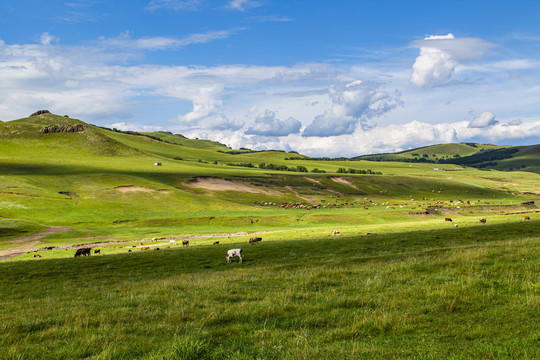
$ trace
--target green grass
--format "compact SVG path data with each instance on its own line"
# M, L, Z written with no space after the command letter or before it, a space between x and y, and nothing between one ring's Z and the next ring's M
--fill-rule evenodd
M471 226L466 228L414 231L380 235L269 241L249 246L245 243L170 249L84 258L44 259L1 263L0 293L2 297L0 319L2 359L24 358L29 359L85 358L108 359L142 358L149 359L325 359L334 358L505 359L532 359L540 357L540 332L536 323L540 298L539 283L540 221ZM244 263L227 264L223 255L232 245L244 248Z
M19 238L55 225L71 229L44 237L32 249L54 246L53 250L26 253L0 262L0 359L132 359L315 359L404 358L427 359L529 359L540 358L538 318L540 214L536 205L526 206L521 203L538 200L540 175L528 172L483 171L445 164L446 171L433 171L433 164L336 160L285 160L299 155L277 151L229 153L227 146L213 142L188 139L168 133L148 133L153 137L116 132L88 125L83 132L68 134L40 134L39 129L51 124L85 124L77 120L50 114L0 123L0 253L26 245ZM326 174L271 171L257 168L261 162L322 169ZM66 247L100 242L101 255L73 259L75 250ZM244 250L245 262L226 264L225 250L238 247ZM440 155L473 151L473 145L457 144L440 147ZM199 188L194 181L227 180L231 188ZM377 171L383 175L338 175L338 168ZM190 239L190 247L169 246L169 238ZM537 155L529 146L522 153L534 167ZM263 242L248 246L247 241L256 232ZM295 209L288 203L300 203L321 208ZM226 166L230 163L253 163L255 168ZM140 251L141 243L161 251ZM343 236L331 237L332 230L340 230ZM485 226L477 222L482 216L489 220ZM530 223L521 221L525 213L531 217ZM429 206L439 210L426 215ZM166 238L153 243L151 238Z

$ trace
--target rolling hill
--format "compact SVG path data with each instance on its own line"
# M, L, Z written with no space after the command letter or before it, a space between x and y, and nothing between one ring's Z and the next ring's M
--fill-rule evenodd
M514 171L516 170L540 173L540 145L522 146L503 146L487 144L465 143L456 143L454 144L443 144L423 147L396 153L366 155L354 158L358 160L381 161L397 161L418 163L451 164L469 166L482 169L494 169L504 171Z
M495 201L502 206L511 206L538 198L538 175L526 172L488 172L449 163L444 165L445 172L433 171L433 164L386 161L310 159L299 154L280 151L253 151L246 149L234 150L213 141L187 139L183 136L164 132L146 133L126 132L94 126L77 119L46 113L0 124L0 251L22 246L9 240L52 226L70 228L68 232L51 234L24 249L29 250L43 245L66 246L105 239L109 241L152 238L158 236L176 236L180 234L206 234L306 229L337 225L383 225L397 221L407 224L437 218L426 214L426 208L438 202L446 202L444 206L451 206L457 201ZM506 151L501 147L466 144L450 144L394 155L403 159L420 157L413 154L435 154L436 159L449 159L456 152L462 160L494 151ZM514 159L530 159L526 168L533 168L538 158L535 147L521 147L511 158L499 161L500 166L512 167Z
M433 163L419 162L313 159L294 153L232 149L215 142L189 139L170 133L135 133L97 127L75 119L46 113L0 124L0 295L0 359L90 359L323 359L394 358L445 359L468 358L533 359L539 356L537 323L540 210L540 175L532 172L488 170L448 163L435 170ZM507 151L504 147L478 149L466 143L424 149L439 158L473 159L490 151ZM224 256L229 248L242 248L245 261L228 263ZM511 154L535 163L537 156L535 147L525 147ZM94 251L90 257L73 257L77 249L91 247ZM262 237L263 241L248 245L251 236Z

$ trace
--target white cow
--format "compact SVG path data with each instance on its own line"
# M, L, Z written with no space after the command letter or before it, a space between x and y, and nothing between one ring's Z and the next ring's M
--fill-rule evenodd
M170 240L170 245L176 245L176 241L174 240Z
M239 259L239 262L242 263L242 249L232 249L228 250L226 257L228 263L231 263L231 258L236 257L240 258Z
M332 236L340 236L341 234L339 231L335 230L332 231Z

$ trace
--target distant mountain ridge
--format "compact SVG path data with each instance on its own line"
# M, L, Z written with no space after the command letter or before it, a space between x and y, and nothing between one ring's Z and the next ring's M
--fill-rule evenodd
M77 119L53 114L46 110L40 110L28 117L12 121L0 122L0 135L5 139L12 138L31 139L35 150L57 148L68 154L82 149L98 155L123 156L141 156L154 154L173 158L177 160L189 159L194 160L198 159L215 161L222 158L230 158L230 155L245 155L256 153L252 150L244 149L234 150L223 144L211 140L189 139L182 135L164 131L156 132L144 132L126 131L91 125ZM451 143L426 146L395 153L374 154L348 158L339 158L339 160L357 160L424 163L433 163L444 169L444 164L459 165L481 169L493 169L505 171L524 171L540 173L540 144L527 146L507 146L471 143ZM157 151L150 146L144 145L149 141L184 147L182 154L172 156L161 150ZM292 156L284 157L284 160L334 160L330 158L311 158L292 151ZM124 135L136 135L141 141L132 140ZM281 151L266 150L270 153L286 153ZM59 137L50 138L53 134L63 136Z
M483 169L493 169L505 171L514 171L516 170L540 173L540 144L525 146L505 146L488 144L466 143L452 143L450 144L442 144L422 147L395 153L374 154L355 157L354 160L382 161L411 162L416 163L450 164L468 166Z

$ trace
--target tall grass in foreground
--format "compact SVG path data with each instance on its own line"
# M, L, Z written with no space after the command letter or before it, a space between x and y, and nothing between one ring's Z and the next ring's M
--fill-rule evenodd
M229 247L218 245L96 257L0 263L0 359L66 359L77 358L110 359L348 359L368 358L463 359L540 359L540 329L538 325L540 302L540 222L532 221L454 229L431 230L379 235L293 241L265 242L250 246L242 243L245 255L244 263L227 264L224 255Z

